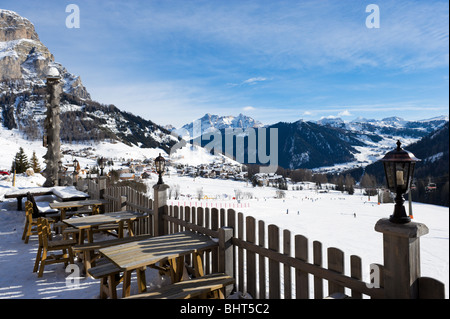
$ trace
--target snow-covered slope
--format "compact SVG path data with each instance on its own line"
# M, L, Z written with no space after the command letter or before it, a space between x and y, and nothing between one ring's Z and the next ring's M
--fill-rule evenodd
M341 119L337 118L329 119L324 119L317 123L325 126L329 126L345 130L354 133L357 139L364 144L353 146L358 151L353 153L354 157L353 161L322 167L318 167L314 170L322 172L330 172L343 171L361 166L363 167L373 163L383 157L386 152L391 150L395 147L397 140L401 140L402 144L406 148L432 132L440 129L449 121L448 116L440 116L434 118L416 121L410 121L397 117L391 117L380 120L359 118L349 122L345 122Z

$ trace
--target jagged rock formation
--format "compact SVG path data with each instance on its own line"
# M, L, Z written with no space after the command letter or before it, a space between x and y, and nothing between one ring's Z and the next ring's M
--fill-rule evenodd
M72 74L64 66L57 62L52 54L45 45L41 43L33 25L30 21L12 11L0 9L0 103L1 111L0 116L1 124L7 129L17 129L24 133L30 140L42 139L44 132L44 120L46 112L46 75L49 67L55 67L60 74L62 90L60 107L61 129L61 140L67 142L114 140L145 148L161 148L167 151L178 141L169 131L150 121L120 110L113 105L104 105L92 100L87 90L83 85L80 77Z
M54 57L45 45L41 43L33 25L30 21L9 10L0 9L0 81L5 81L24 80L24 86L45 85L45 76L50 65L56 67L62 76L64 84L64 92L75 95L84 99L90 99L90 95L82 83L80 77L69 73L61 64L55 62Z

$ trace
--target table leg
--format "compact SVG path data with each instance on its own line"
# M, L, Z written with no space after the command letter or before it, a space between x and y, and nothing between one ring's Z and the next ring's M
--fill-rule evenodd
M138 293L141 293L146 292L146 278L145 273L146 267L141 268L137 269L137 279L138 289Z
M61 208L61 220L67 219L66 218L66 214L67 208Z
M184 256L180 256L180 257L172 259L169 260L170 266L170 271L172 283L180 282L182 279L184 268Z
M83 245L84 244L85 230L86 229L80 229L79 232L79 245Z
M133 227L134 222L133 220L129 220L127 224L128 234L128 236L132 236L130 237L134 236Z
M196 252L194 254L193 252L194 264L195 277L198 278L204 276L204 271L202 258L203 256L203 252Z
M118 238L123 238L123 233L124 223L123 221L119 221Z
M87 231L88 242L91 243L93 243L94 239L93 241L93 230L90 228L88 228Z
M131 271L124 271L123 276L123 286L122 297L124 298L130 296L131 280Z
M17 196L17 210L20 211L22 210L22 200L23 196L19 196L18 198Z
M93 205L92 208L92 215L96 215L99 214L99 206L97 205Z

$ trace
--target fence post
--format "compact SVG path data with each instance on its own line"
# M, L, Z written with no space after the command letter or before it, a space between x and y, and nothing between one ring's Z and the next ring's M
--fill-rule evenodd
M104 199L104 195L106 187L106 176L99 176L98 179L98 199Z
M127 196L123 195L120 195L119 199L119 203L120 211L126 211L127 207Z
M99 176L98 179L98 183L97 188L98 192L96 195L98 199L104 199L104 195L106 190L106 176ZM105 213L105 207L106 206L102 205L100 207L100 213L103 214Z
M164 223L162 217L164 213L164 208L167 204L167 194L166 190L170 187L165 184L156 184L153 186L154 192L154 201L153 205L154 215L154 236L159 236L164 235Z
M420 276L420 237L428 233L428 229L426 225L419 223L412 222L405 224L396 224L391 222L387 219L380 219L375 226L376 231L383 233L384 267L384 281L385 297L388 299L415 299L419 297L418 288L418 280Z
M219 271L234 278L234 268L233 249L233 245L231 241L233 236L233 228L229 227L221 227L219 230ZM227 287L226 292L226 296L230 296L233 287Z

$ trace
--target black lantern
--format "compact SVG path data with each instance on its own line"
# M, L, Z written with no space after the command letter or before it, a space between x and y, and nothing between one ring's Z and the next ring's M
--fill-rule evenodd
M159 153L159 156L155 159L155 163L156 171L159 175L159 178L157 184L163 184L162 175L164 173L165 167L165 159Z
M74 159L73 163L74 171L73 173L74 175L78 173L78 172L77 168L79 163L77 159Z
M403 224L411 221L410 217L406 214L406 211L403 205L404 201L403 195L409 192L413 178L415 163L419 160L412 153L402 149L400 141L397 141L397 149L387 153L381 161L383 162L388 189L392 192L396 193L395 202L394 214L390 216L390 221L394 223Z
M101 174L99 175L103 176L103 174L105 166L105 161L103 157L102 156L99 160L99 165L101 172Z

